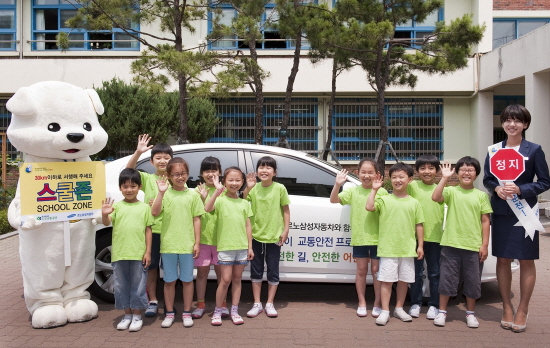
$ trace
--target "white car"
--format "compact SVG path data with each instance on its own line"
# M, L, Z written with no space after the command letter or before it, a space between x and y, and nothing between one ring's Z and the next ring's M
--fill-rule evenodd
M173 146L174 156L184 158L189 164L189 178L187 183L190 188L194 188L200 181L199 175L200 163L207 155L219 158L223 169L230 166L238 166L246 173L255 171L255 165L259 158L268 155L276 159L278 167L276 181L285 185L290 197L291 224L289 238L281 250L280 281L350 283L355 281L355 267L352 255L349 206L329 203L329 198L339 167L315 157L302 152L276 147L257 145L237 144L203 143ZM96 239L96 267L95 280L89 290L99 298L108 301L113 301L113 290L112 267L110 262L111 228L98 224ZM106 164L107 194L117 201L123 199L118 186L118 175L125 168L130 156ZM482 281L486 282L496 279L496 258L489 256L483 270ZM140 156L136 169L151 173L155 171L150 162L150 150ZM361 184L354 175L349 175L349 181L343 188ZM249 273L247 268L242 278L249 279ZM367 283L372 284L372 277L370 273L367 277ZM512 267L517 270L518 264L514 263ZM215 276L212 270L211 277Z

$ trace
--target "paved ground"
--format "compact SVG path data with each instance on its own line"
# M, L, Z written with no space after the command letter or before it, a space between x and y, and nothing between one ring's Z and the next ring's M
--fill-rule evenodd
M263 314L253 319L245 318L245 325L235 326L226 320L221 327L211 327L209 316L195 321L195 326L189 329L183 328L180 317L171 329L160 329L161 317L145 319L145 326L138 333L119 332L114 328L122 315L112 305L99 301L99 318L86 323L70 324L63 327L45 330L33 329L22 296L23 292L18 251L18 235L0 240L0 267L4 273L0 279L0 309L0 347L156 347L160 346L229 347L275 347L280 348L304 346L339 347L355 347L373 345L381 347L550 347L550 256L550 227L541 235L541 260L537 262L538 280L532 300L527 332L519 335L499 328L501 305L496 282L482 284L483 297L477 304L477 314L480 320L480 329L468 329L464 322L464 302L460 297L450 303L447 327L437 328L423 316L410 323L404 323L392 318L386 327L376 327L373 317L359 318L355 315L356 296L353 284L312 284L282 283L276 305L280 318L268 318ZM249 283L244 283L241 315L245 314L252 302ZM519 275L515 274L512 288L515 305L519 300ZM210 282L207 298L214 298L214 284ZM372 299L372 288L368 288L367 296ZM177 300L181 309L181 294Z

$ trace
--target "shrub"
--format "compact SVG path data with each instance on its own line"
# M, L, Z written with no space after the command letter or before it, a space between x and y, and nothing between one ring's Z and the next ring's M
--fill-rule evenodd
M0 210L0 234L3 234L8 233L14 231L13 227L9 224L7 216L7 209L4 209Z

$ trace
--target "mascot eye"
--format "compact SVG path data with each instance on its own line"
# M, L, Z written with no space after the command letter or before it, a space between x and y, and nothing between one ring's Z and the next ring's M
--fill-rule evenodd
M52 132L58 132L61 128L59 124L57 123L50 123L48 126L48 130Z
M92 129L92 128L91 124L86 122L86 123L83 124L83 128L87 131L91 131Z

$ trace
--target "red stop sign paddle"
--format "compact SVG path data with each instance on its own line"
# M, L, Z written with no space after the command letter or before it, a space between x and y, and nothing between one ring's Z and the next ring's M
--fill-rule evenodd
M490 171L495 177L501 181L514 181L525 171L525 158L518 151L512 148L501 148L490 159Z

